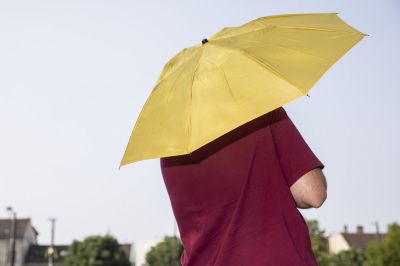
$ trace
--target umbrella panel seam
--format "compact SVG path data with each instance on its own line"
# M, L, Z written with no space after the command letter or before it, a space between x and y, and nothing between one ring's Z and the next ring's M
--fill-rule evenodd
M235 49L224 46L220 46L222 47L233 51L238 52L248 58L252 60L263 67L268 69L269 70L278 77L291 85L297 89L302 93L300 94L307 95L302 90L298 88L299 87L285 77L277 70L271 65L268 63L264 62L258 58L254 56L251 55L244 50L242 49ZM218 45L215 45L214 43L214 45L218 47Z

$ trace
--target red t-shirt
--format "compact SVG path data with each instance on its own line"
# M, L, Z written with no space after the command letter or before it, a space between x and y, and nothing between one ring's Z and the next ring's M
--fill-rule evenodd
M317 167L324 168L324 164L316 157L288 116L282 106L249 122L231 131L188 155L173 156L160 159L161 170L177 223L184 249L180 259L183 266L262 266L266 265L277 266L318 265L312 251L308 228L306 222L296 206L289 187L305 173Z

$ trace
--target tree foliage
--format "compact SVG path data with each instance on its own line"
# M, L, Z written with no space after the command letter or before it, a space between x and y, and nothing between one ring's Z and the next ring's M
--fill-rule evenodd
M312 245L312 249L315 256L317 260L319 266L362 266L365 260L365 256L362 250L356 249L352 249L340 252L336 254L329 254L329 249L327 237L325 234L325 230L319 229L319 224L317 220L308 220L307 223L310 235Z
M356 248L352 248L348 250L339 251L341 252L331 256L330 266L363 266L365 262L366 258L365 252L361 249Z
M73 242L68 248L66 257L65 257L63 265L66 266L130 266L130 263L126 255L115 238L109 235L104 236L90 236L85 238L83 242L75 240Z
M371 242L368 246L366 251L367 261L364 266L396 266L400 265L400 226L397 222L388 225L388 232L386 236L382 239L378 241Z
M312 250L316 258L319 265L322 266L330 266L331 264L331 257L329 256L328 247L327 237L325 235L325 230L321 230L319 227L319 224L317 220L311 219L306 221L307 223L308 228L310 236L312 246Z
M318 262L318 266L400 266L400 225L396 222L388 226L388 234L379 241L374 241L370 242L366 250L354 248L342 251L336 254L329 254L327 237L324 230L320 230L318 220L307 220L307 223L310 235L313 252ZM177 237L164 237L164 240L151 249L146 255L146 262L145 266L179 266L183 247L180 241ZM88 265L90 264L79 264L80 265ZM69 265L77 266L78 264Z
M171 237L165 236L163 240L155 246L151 248L149 252L146 255L146 262L145 266L180 266L180 259L183 249L180 239L174 236Z
M318 222L317 220L308 220L307 223L312 244L312 249L318 262L319 266L400 266L400 225L396 222L388 226L388 234L379 241L373 241L369 243L367 249L365 250L354 248L342 251L336 254L329 254L327 239L324 230L319 229Z

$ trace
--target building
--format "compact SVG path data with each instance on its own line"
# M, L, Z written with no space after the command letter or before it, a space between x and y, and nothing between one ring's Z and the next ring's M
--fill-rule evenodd
M359 225L356 228L356 232L352 233L348 231L347 225L345 225L342 232L335 233L328 236L328 245L330 254L335 254L343 250L348 250L352 248L366 249L369 243L373 241L376 241L386 236L386 234L379 233L379 230L375 233L364 233L363 226Z
M30 219L17 219L16 222L17 225L15 247L15 261L14 266L48 266L48 261L49 245L39 245L37 240L38 232L33 226ZM11 250L11 233L12 219L0 219L0 266L10 266ZM67 253L68 245L53 245L54 255L53 266L61 266L64 259ZM120 246L127 256L133 266L135 265L135 254L132 244L121 244Z
M151 239L141 240L138 241L136 247L136 266L145 266L147 265L146 260L146 256L149 251L160 243L166 240L165 239L165 238L176 237L180 242L182 246L182 243L179 236L174 232L174 235L171 236L165 235L161 237L155 237Z
M164 237L161 237L157 238L139 241L137 247L137 251L136 266L141 266L145 265L146 261L146 255L151 249L151 248L155 246L159 243L163 241Z
M37 237L38 233L31 223L31 219L17 219L16 224L15 254L15 266L23 266L24 260L28 253L29 249L33 245L37 245ZM10 219L0 219L0 266L7 266L11 258L11 243L10 245L12 220Z
M24 261L24 266L41 266L48 265L48 254L47 256L50 246L48 245L31 245L27 254ZM67 245L56 245L52 248L54 249L54 254L53 265L56 266L61 266L65 256L66 256L68 247Z

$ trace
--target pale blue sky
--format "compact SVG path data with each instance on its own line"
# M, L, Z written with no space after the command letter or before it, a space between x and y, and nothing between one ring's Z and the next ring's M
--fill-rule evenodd
M343 224L348 224L352 232L357 224L364 225L366 231L374 231L373 222L378 219L381 231L385 231L388 223L400 220L400 175L398 170L400 145L399 106L398 101L400 94L398 86L400 54L399 49L400 1L375 1L293 1L113 1L10 1L0 0L0 11L0 217L7 217L6 206L12 205L20 217L31 217L40 234L39 241L43 244L50 242L50 224L47 217L57 217L56 242L61 244L93 234L103 234L110 230L122 243L161 236L173 233L173 214L160 171L158 159L143 161L117 169L135 121L167 60L183 48L197 44L223 27L240 25L261 16L292 13L339 12L339 16L355 28L370 35L355 46L322 77L311 91L310 98L304 97L284 106L295 124L314 152L326 166L324 170L328 183L328 199L321 208L301 211L305 218L316 218L328 234L342 229Z

